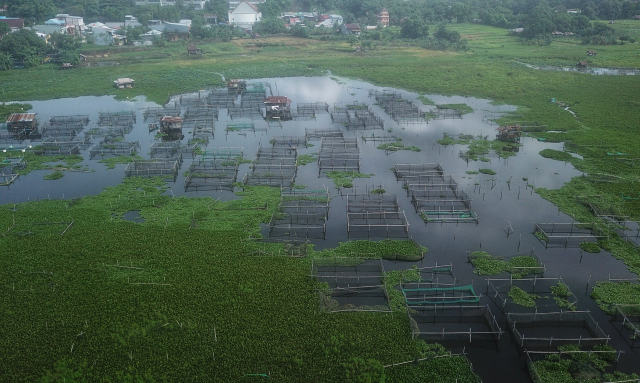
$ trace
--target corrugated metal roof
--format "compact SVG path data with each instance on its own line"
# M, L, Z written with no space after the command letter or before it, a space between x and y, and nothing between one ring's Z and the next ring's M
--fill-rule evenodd
M35 118L36 113L13 113L15 114L11 114L7 120L7 123L22 122L26 122L33 121Z
M293 102L290 100L285 96L270 96L263 102L268 103L283 104L287 104Z
M160 121L163 122L173 123L177 123L182 122L182 118L181 117L169 116L163 116Z

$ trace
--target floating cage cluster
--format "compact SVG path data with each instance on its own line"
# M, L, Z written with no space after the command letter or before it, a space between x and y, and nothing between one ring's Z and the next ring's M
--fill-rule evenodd
M548 349L567 344L577 344L581 346L591 346L608 343L610 338L601 328L588 311L562 311L547 313L507 313L507 325L517 346L521 349Z
M366 104L353 103L355 104L341 105L335 104L331 114L332 122L343 124L348 130L369 129L384 129L384 121Z
M71 155L78 154L92 145L92 141L89 135L82 136L82 132L89 121L89 117L85 115L71 115L69 116L56 116L52 117L42 130L41 137L43 140L40 146L36 147L35 154L51 156L60 155Z
M411 307L409 315L413 339L419 338L428 341L450 342L475 345L481 342L498 342L504 332L501 328L488 306L466 306L431 305Z
M198 160L193 162L190 167L185 183L185 191L217 191L222 190L233 191L233 185L236 181L238 170L238 162L235 156L216 156L211 154L207 157L203 156Z
M359 311L369 311L390 312L388 293L384 284L384 269L381 259L365 259L352 257L346 258L335 257L333 258L313 258L312 263L312 278L318 281L327 283L328 288L317 290L320 300L320 310L328 312Z
M375 194L350 194L347 198L347 233L349 237L376 237L399 238L407 238L409 235L409 225L404 212L399 209L399 206L395 195Z
M580 243L585 242L595 242L609 238L603 234L594 224L588 223L534 223L534 228L533 233L545 246L545 248L554 247L562 247L566 248L573 247L579 247Z
M133 142L117 141L110 140L104 139L90 150L90 159L93 159L98 156L101 158L104 158L116 156L132 156L136 154L140 148L140 145L138 141Z
M398 93L392 93L376 91L370 91L369 96L374 97L382 109L395 121L400 124L421 123L425 123L424 113L413 103L405 99Z
M296 162L297 160L297 150L287 147L275 147L267 148L259 147L255 158L251 165L251 172L246 174L243 180L243 184L253 186L257 185L266 186L285 187L290 188L294 184L297 168Z
M360 172L360 159L359 148L357 138L353 137L323 137L321 140L321 147L319 152L317 161L319 169L319 176L328 172L334 171L347 172Z
M125 169L125 176L128 177L136 176L145 177L161 177L166 180L176 181L180 164L177 160L172 160L170 161L138 161L129 163Z
M295 241L308 238L319 239L325 239L326 233L326 223L328 218L329 204L329 193L327 189L321 190L311 190L283 189L281 193L281 202L279 206L279 211L273 214L269 224L269 237L274 238L287 238Z
M334 138L341 138L345 136L341 129L337 128L327 128L321 129L309 128L305 128L305 142L308 142L312 140L319 140L325 137Z
M437 163L429 164L396 164L394 170L396 181L403 181L403 186L407 191L407 196L411 198L411 202L415 210L425 222L452 222L459 223L478 222L478 216L471 208L471 200L467 194L459 188L457 182L449 175L445 176L443 167Z

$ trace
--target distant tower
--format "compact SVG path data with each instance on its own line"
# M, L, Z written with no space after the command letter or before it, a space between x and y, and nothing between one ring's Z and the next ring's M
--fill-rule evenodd
M378 15L378 22L383 25L386 26L390 25L389 24L389 13L386 8L383 8L381 12Z

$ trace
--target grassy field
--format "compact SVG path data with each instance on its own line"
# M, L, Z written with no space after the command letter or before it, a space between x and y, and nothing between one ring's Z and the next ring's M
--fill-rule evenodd
M228 378L235 381L254 379L246 374L269 373L280 381L342 381L342 363L355 356L376 359L385 364L409 360L424 354L423 344L411 340L406 315L374 314L318 315L314 283L309 278L309 260L246 256L249 235L254 235L271 212L257 209L278 198L271 189L249 189L242 200L227 205L207 199L171 199L159 195L158 184L129 181L100 195L71 202L45 201L21 205L15 212L1 206L0 228L9 228L15 215L17 224L12 233L31 233L30 220L74 222L73 227L61 237L57 225L36 227L43 231L31 236L10 235L0 238L4 256L0 260L2 282L0 327L7 329L0 342L7 370L0 371L0 381L33 381L46 372L58 378L75 371L91 380L120 379L113 374L156 381L177 380L182 376ZM590 177L576 178L559 190L537 189L540 194L583 222L597 220L575 196L595 196L634 219L640 219L640 201L620 198L640 191L640 167L619 161L621 152L626 159L640 158L640 76L592 76L586 74L529 69L520 63L570 66L586 58L586 49L597 49L598 55L588 59L593 67L640 67L640 44L594 47L582 45L580 39L560 38L548 46L527 46L501 29L475 25L451 25L469 40L470 52L430 52L415 45L389 42L370 52L355 53L348 44L282 36L226 42L197 42L204 51L203 57L189 58L184 43L168 43L165 48L125 49L86 47L92 66L62 72L47 64L33 69L0 72L0 102L111 94L123 99L142 95L161 104L169 95L223 84L222 75L227 79L334 74L427 94L476 96L519 106L520 119L545 124L550 132L535 133L548 141L572 142L571 150L585 157L570 162L589 175L618 175L619 181L594 183ZM434 381L446 381L456 371L461 382L474 379L463 360L450 360L391 370L388 381L409 382L428 372ZM601 245L640 274L640 253L615 237ZM112 81L120 76L136 79L136 89L116 90ZM145 224L136 224L118 219L129 210L141 211ZM613 26L630 34L637 33L640 23L627 21ZM566 102L575 116L549 99ZM545 152L545 156L568 161L568 156ZM116 66L96 66L104 61L121 63Z

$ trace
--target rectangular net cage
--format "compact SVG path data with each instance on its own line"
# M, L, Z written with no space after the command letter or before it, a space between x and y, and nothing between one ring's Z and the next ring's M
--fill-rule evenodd
M103 140L90 149L90 159L93 159L97 157L104 158L119 156L134 156L140 149L140 145L138 141L133 142L117 141L106 139Z
M408 308L413 339L419 338L429 342L441 342L477 345L484 342L498 342L504 332L499 325L488 305L482 306L423 306Z
M312 239L326 239L326 223L328 219L329 203L329 194L327 189L321 190L304 190L289 188L290 189L283 188L281 191L281 202L277 212L273 214L269 224L269 238L276 238L293 240Z
M212 159L201 159L193 161L189 168L187 176L185 180L185 192L192 191L217 191L222 190L233 191L233 185L236 181L238 169L238 165L236 161L230 161L224 158Z
M554 247L561 247L568 248L579 247L581 242L596 242L600 240L607 239L608 235L604 234L604 231L595 224L591 223L580 223L575 222L571 223L534 223L534 228L533 233L545 246L545 248Z
M610 338L601 328L588 311L568 311L560 310L559 312L541 313L507 313L507 324L512 335L512 339L517 346L522 349L548 349L567 344L577 344L581 346L592 346L602 344L608 344Z
M305 128L305 141L308 142L314 140L319 140L325 137L338 137L336 138L344 137L344 134L342 130L338 128Z
M576 309L578 300L561 278L534 277L532 278L488 278L486 295L490 298L503 313L523 313L530 312L534 309L539 312L554 312L563 307L570 309ZM535 305L534 307L525 306L517 302L510 295L510 291L512 295L526 293L533 301Z
M408 307L421 306L432 306L436 305L445 306L450 305L471 304L478 303L481 297L476 293L472 285L450 286L439 286L433 287L431 282L423 283L406 283L401 285L401 290L406 303Z
M640 346L640 305L636 304L617 304L613 306L613 312L611 321L614 326L623 337L630 347L635 348Z
M166 180L176 181L178 175L179 165L178 161L172 160L174 161L138 161L129 163L125 169L125 177L131 177L135 176L144 177L161 177Z
M136 115L134 111L120 111L118 112L100 112L98 124L101 126L109 126L113 125L124 126L132 126L136 121Z
M181 111L179 107L175 106L171 106L169 107L148 107L143 113L144 121L150 120L153 121L159 121L161 117L168 116L180 116Z
M325 287L317 290L320 302L320 309L327 312L362 311L391 312L388 301L388 293L383 282L384 276L384 268L380 259L368 259L353 257L333 257L329 258L313 258L312 263L312 279L325 283Z

